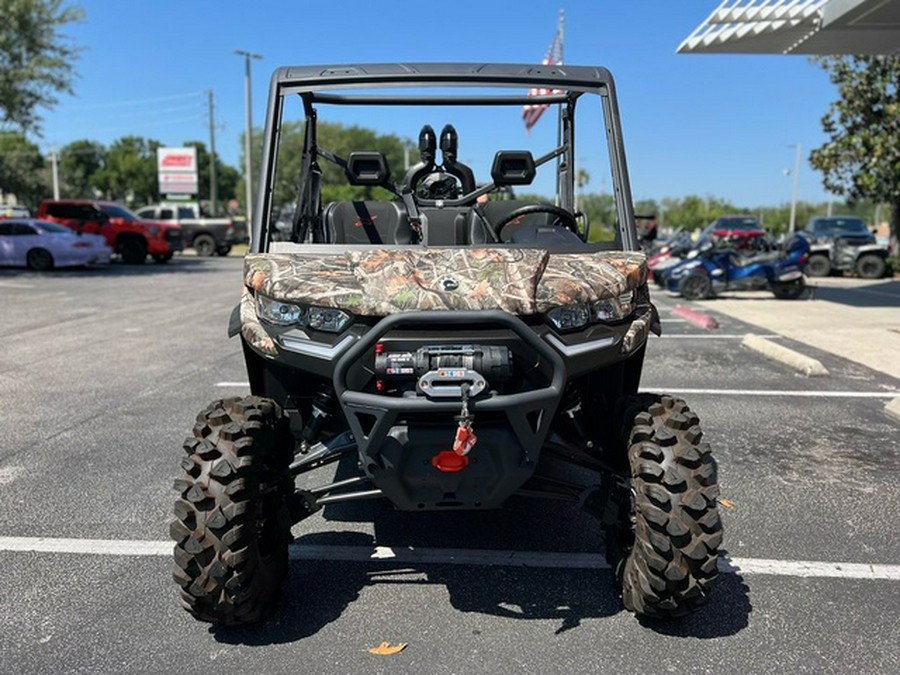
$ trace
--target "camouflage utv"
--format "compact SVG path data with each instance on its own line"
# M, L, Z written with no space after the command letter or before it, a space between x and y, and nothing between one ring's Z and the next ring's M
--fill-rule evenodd
M715 585L722 532L717 507L716 467L695 415L681 399L638 392L648 333L661 330L649 297L645 257L639 250L613 79L605 68L491 64L385 64L280 68L272 78L251 250L245 258L242 295L229 330L242 341L252 396L216 400L200 413L185 449L171 534L176 541L174 575L185 608L199 620L231 625L258 621L271 612L286 574L292 526L329 504L383 498L405 511L495 509L515 496L565 499L597 516L607 535L606 554L625 607L640 615L665 618L688 614L706 600ZM576 158L597 175L606 167L612 198L603 222L591 224L576 202ZM349 149L321 118L328 112L341 128L368 127L378 110L389 135L357 134L371 145ZM519 120L523 106L541 106L547 123L525 134ZM296 477L320 469L327 484L313 489L297 488ZM418 156L411 156L400 140L410 125L418 136ZM550 198L491 199L522 187ZM357 475L336 481L333 465L343 459ZM275 223L286 210L293 213L288 241ZM585 480L559 479L558 463Z

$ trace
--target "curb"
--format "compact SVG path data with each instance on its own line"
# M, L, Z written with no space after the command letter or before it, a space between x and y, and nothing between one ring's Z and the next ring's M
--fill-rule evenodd
M757 352L774 361L782 363L798 371L808 377L829 376L828 370L817 360L753 334L747 334L741 344L745 347Z
M691 323L708 330L717 329L719 325L716 319L709 315L697 310L678 304L672 311L672 313L680 316Z
M890 417L900 422L900 397L896 397L884 406L884 412Z

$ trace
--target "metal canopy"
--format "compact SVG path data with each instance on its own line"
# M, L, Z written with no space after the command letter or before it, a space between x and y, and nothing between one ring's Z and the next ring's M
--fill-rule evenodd
M863 54L890 55L900 54L900 0L725 0L676 50L680 53Z

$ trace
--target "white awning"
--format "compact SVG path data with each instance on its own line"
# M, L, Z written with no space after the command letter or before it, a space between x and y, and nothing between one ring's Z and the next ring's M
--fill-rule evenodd
M795 54L900 54L900 0L725 0L678 48L678 53L772 53Z

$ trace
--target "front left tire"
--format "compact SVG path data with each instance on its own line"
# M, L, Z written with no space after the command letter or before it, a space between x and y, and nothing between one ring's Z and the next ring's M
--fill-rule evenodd
M216 400L199 414L191 436L184 442L183 475L174 483L178 493L170 533L175 542L173 576L179 586L183 607L198 620L225 625L247 624L262 620L274 610L281 585L287 573L291 522L287 499L294 486L287 469L293 455L293 446L287 420L280 407L272 400L259 397Z

